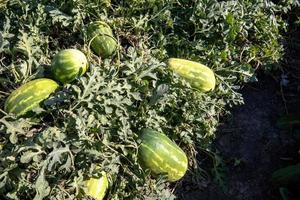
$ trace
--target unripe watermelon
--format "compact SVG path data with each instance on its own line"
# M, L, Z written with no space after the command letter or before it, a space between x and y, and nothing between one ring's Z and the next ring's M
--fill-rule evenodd
M102 176L99 178L90 178L90 179L86 181L86 185L87 189L85 193L90 196L97 200L102 200L104 197L106 193L106 191L108 187L108 180L105 172L102 172Z
M272 181L275 185L282 186L295 185L300 183L300 163L296 163L298 164L288 166L277 170L272 174Z
M59 86L56 82L50 79L43 78L39 79L38 79L28 82L15 90L11 94L8 98L5 103L4 110L8 113L12 113L18 116L24 115L25 114L35 108L39 106L40 103L44 100L49 97L49 95L55 91Z
M87 35L90 42L91 40L91 46L93 51L99 56L106 58L113 54L117 48L117 42L113 35L112 31L108 24L104 22L100 21L97 21L90 24L87 29Z
M174 181L178 180L183 177L187 170L188 166L188 162L187 157L183 150L179 147L173 142L164 134L150 129L144 129L140 135L141 143L139 149L138 155L141 162L142 166L151 170L155 174L167 174L168 180L170 181Z
M62 83L68 83L72 81L78 77L83 75L86 71L88 67L88 62L86 57L81 51L74 49L66 49L61 51L55 55L52 61L51 69L54 79L61 82Z
M176 73L187 80L191 85L191 86L204 92L212 90L214 90L216 82L214 73L211 69L204 65L199 63L183 59L174 58L170 58L167 62L168 67L174 71Z

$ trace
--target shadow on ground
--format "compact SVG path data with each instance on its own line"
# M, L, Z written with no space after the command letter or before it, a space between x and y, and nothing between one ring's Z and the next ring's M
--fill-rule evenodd
M287 50L285 58L283 71L276 76L259 75L259 82L247 85L240 91L243 95L245 104L241 106L233 108L231 114L219 127L216 138L213 145L225 162L227 170L227 185L228 189L225 193L217 185L210 181L206 184L196 186L188 181L191 175L182 181L182 188L177 191L177 198L183 200L254 200L277 200L281 199L278 189L273 186L270 180L272 172L281 167L289 165L296 158L300 160L296 142L287 131L278 128L277 123L279 117L287 113L300 115L300 30L290 31L289 42L292 46ZM282 87L282 80L288 80L287 85Z
M280 167L284 157L289 154L288 150L294 149L294 141L283 131L276 127L277 120L285 111L281 96L277 89L279 83L270 77L263 76L258 83L245 86L242 92L244 98L245 104L232 110L232 115L220 125L216 140L214 142L214 146L226 163L227 173L227 184L228 190L225 195L216 184L211 183L198 190L193 186L184 184L185 190L194 189L191 191L182 193L177 195L179 199L186 200L217 200L234 199L241 200L280 199L277 191L274 191L271 185L270 179L272 172Z

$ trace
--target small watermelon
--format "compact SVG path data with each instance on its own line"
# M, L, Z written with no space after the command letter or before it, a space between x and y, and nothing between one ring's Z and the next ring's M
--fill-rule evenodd
M18 116L20 116L25 114L29 111L34 110L32 109L37 108L42 101L49 97L49 95L55 91L59 86L56 82L50 79L44 78L40 78L42 79L37 79L26 83L12 92L8 98L5 103L4 110L8 113L12 113Z
M288 166L277 170L272 174L272 179L271 179L273 184L280 186L296 185L300 183L300 163L296 163L298 164Z
M113 36L112 30L111 29L107 23L100 21L96 21L89 24L89 25L87 29L87 36L89 40L91 43L91 47L94 52L99 56L106 58L110 56L116 51L117 47L117 41Z
M66 49L61 51L55 55L52 61L51 69L54 79L61 82L62 83L68 83L72 81L78 77L83 75L86 71L88 67L88 62L86 56L80 51L76 49Z
M169 181L176 181L183 177L187 170L188 166L188 162L187 157L183 150L172 141L164 134L150 129L144 129L140 137L141 143L139 149L138 156L142 166L151 170L155 174L167 174Z
M216 82L214 73L211 69L204 65L199 63L183 59L174 58L170 58L167 62L168 67L186 80L191 84L191 86L201 91L205 92L209 91L214 90Z
M87 195L92 197L97 200L102 200L104 197L106 193L106 191L108 187L108 181L107 176L105 172L101 172L102 176L99 178L90 178L90 179L86 181L86 185L87 189L85 192Z

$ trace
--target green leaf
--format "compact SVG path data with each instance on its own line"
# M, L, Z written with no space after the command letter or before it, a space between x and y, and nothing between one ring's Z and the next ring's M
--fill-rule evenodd
M36 152L30 151L31 150L28 151L23 153L21 157L20 158L20 162L23 163L29 163L36 154Z
M40 200L48 196L50 192L51 188L50 189L49 184L45 178L44 174L44 170L42 170L39 175L35 183L35 186L36 194L34 198L34 200Z

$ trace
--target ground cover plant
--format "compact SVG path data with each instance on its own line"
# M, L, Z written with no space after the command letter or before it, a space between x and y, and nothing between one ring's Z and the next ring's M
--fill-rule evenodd
M29 0L25 1L11 0L0 3L0 62L0 112L0 197L6 199L87 199L84 190L84 180L101 174L99 168L107 173L109 184L106 199L171 199L175 197L166 175L151 176L150 171L142 168L138 160L139 135L145 127L164 133L187 153L189 173L194 173L196 183L205 178L206 174L200 167L195 155L199 150L208 151L220 117L227 113L227 107L243 103L242 97L237 91L243 83L256 80L254 72L259 68L269 71L276 69L284 49L281 44L282 34L286 29L286 23L282 18L297 1L283 1L277 2L257 0L250 1L184 0L134 0L120 1L98 0ZM7 98L13 90L30 81L42 77L51 78L51 60L61 50L70 48L80 49L87 56L89 67L84 75L72 82L60 85L60 88L31 113L21 118L6 113L3 108ZM209 66L215 73L217 82L215 90L205 93L193 88L190 83L169 70L166 65L166 60L172 57L193 60ZM99 19L110 25L118 45L113 55L107 58L102 58L90 50L91 44L87 31L88 24ZM222 183L222 175L216 165L213 169L218 182Z

